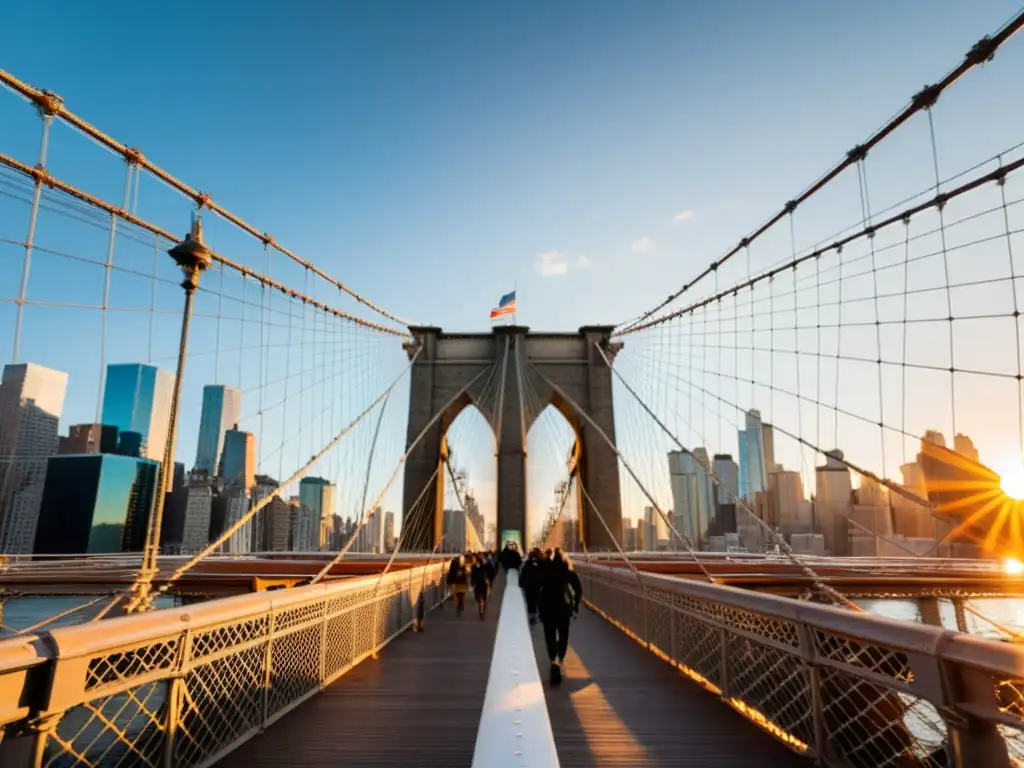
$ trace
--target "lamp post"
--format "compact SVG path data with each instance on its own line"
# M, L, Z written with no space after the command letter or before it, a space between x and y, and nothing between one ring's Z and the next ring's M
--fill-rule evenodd
M148 522L142 562L142 571L137 593L128 606L128 611L141 611L150 609L152 580L156 573L163 513L168 482L171 478L175 453L178 413L183 375L185 367L194 294L198 286L200 276L212 263L212 253L203 240L201 219L197 216L193 221L191 231L182 242L169 249L168 253L182 270L185 278L181 284L185 294L178 355L170 407L167 438L162 461L159 468L156 495Z

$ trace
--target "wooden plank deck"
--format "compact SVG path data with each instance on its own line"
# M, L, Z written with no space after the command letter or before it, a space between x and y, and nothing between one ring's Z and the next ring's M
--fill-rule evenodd
M377 660L368 659L217 764L226 768L320 768L324 767L371 768L402 766L449 768L471 765L489 673L503 582L501 578L489 600L486 620L480 621L472 595L468 595L466 612L456 619L453 603L428 615L424 634L407 632L388 645Z
M569 652L563 668L564 678L559 688L548 685L549 667L540 624L533 628L536 651L561 768L685 766L689 768L810 768L812 762L794 753L668 665L588 609L571 626Z

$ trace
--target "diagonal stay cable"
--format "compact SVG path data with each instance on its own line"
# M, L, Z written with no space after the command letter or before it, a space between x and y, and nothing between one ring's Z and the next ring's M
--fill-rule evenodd
M307 474L313 466L359 424L380 404L388 398L393 390L411 369L419 354L418 350L409 363L387 389L383 392L354 419L347 425L324 447L286 480L255 504L232 525L225 529L217 539L196 555L174 571L157 591L156 595L165 593L174 582L220 546L284 491ZM137 597L128 607L133 608L137 601Z
M493 366L488 366L483 369L456 393L441 407L421 430L400 458L392 474L374 501L368 506L363 509L357 530L364 525L367 519L367 512L377 506L384 498L405 464L409 456L429 431L452 405L470 389ZM354 541L354 534L337 554L311 579L310 584L318 583L345 555L351 547Z
M614 453L663 521L676 536L686 547L700 569L711 583L717 583L704 564L694 553L692 544L686 536L678 531L670 519L640 479L630 464L601 427L560 387L539 371L536 366L531 366L535 374L542 380L597 432Z
M766 524L743 499L722 484L712 468L697 459L653 412L615 368L599 345L595 344L604 361L611 371L657 425L678 447L682 451L697 460L709 475L717 488L725 488L730 495L734 497L737 505L744 509L755 522L768 532L784 554L823 592L839 604L857 611L864 611L861 607L844 596L828 584L825 580L798 557L783 537Z

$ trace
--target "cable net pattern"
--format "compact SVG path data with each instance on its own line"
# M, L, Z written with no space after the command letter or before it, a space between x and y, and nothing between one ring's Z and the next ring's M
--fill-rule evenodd
M644 576L652 588L639 592L634 575L620 568L578 563L588 602L600 614L711 693L718 696L751 721L802 754L823 759L826 764L868 768L872 766L947 766L950 727L940 713L964 705L1002 738L1009 758L1020 759L1023 727L1020 680L984 670L985 666L1015 669L1021 654L1009 661L995 661L995 655L977 657L977 667L958 659L938 659L925 650L935 640L934 629L908 626L906 635L895 633L890 644L859 637L849 621L838 621L832 613L802 621L773 615L767 598L764 611L751 610L722 595L694 596L692 583ZM922 680L935 677L938 665L948 665L946 673L964 681L964 691L944 690ZM664 600L670 593L681 599Z

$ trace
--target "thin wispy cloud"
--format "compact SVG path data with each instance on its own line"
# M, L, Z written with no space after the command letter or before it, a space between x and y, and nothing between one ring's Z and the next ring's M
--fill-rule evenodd
M577 259L577 263L580 268L590 268L593 264L592 260L584 254L580 254Z
M564 253L557 251L549 251L544 253L538 254L535 266L538 272L545 277L556 276L566 275L569 267L568 258Z
M648 252L656 248L657 246L656 242L648 236L643 236L634 242L631 247L632 250L637 253L643 253Z
M680 211L673 216L673 222L679 223L691 220L696 217L696 212L691 209L685 209Z

